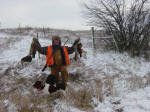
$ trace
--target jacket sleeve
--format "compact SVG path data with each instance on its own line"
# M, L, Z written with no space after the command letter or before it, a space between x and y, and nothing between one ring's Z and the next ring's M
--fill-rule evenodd
M74 46L70 47L66 46L68 53L68 54L72 54L74 51Z
M48 47L47 45L46 47L42 47L38 48L38 51L40 54L47 55Z

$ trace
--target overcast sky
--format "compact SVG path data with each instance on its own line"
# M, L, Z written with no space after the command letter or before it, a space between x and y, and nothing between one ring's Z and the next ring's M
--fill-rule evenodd
M84 1L82 0L0 0L0 17L1 27L16 27L20 24L22 26L28 26L41 27L45 26L44 27L58 28L62 29L62 28L75 30L86 29L90 29L90 27L86 25L86 21L82 16L82 12L81 14L82 8L80 3L80 1Z

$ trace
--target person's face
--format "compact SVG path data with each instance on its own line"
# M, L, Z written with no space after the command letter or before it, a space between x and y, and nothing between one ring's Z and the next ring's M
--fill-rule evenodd
M61 42L57 39L54 40L54 45L59 45L59 42Z

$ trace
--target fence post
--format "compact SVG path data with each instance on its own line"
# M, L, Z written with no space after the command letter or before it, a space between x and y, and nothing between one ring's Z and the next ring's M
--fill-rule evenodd
M39 42L39 36L37 31L37 39ZM40 53L38 51L38 56L40 60Z
M22 33L21 29L21 25L19 24L18 28L20 35Z
M91 27L91 33L93 42L93 46L95 49L95 45L94 32L94 27Z
M43 25L43 29L44 37L46 37L46 34L44 26Z

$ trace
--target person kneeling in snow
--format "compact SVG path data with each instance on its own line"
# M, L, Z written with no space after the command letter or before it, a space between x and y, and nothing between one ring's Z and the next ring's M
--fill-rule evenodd
M46 64L45 69L47 66L51 68L51 75L54 75L56 79L56 86L60 86L63 90L65 90L68 79L68 74L67 69L66 67L70 65L70 60L68 55L73 53L75 51L75 47L79 45L78 42L79 44L79 39L75 40L74 45L73 43L72 47L63 46L61 45L61 41L60 37L56 36L53 36L52 39L52 46L41 47L40 43L39 42L36 38L33 38L33 39L30 49L29 55L21 59L23 60L20 61L26 61L31 62L33 56L34 59L36 52L37 51L41 54L46 55ZM59 73L61 73L61 77L60 78Z

